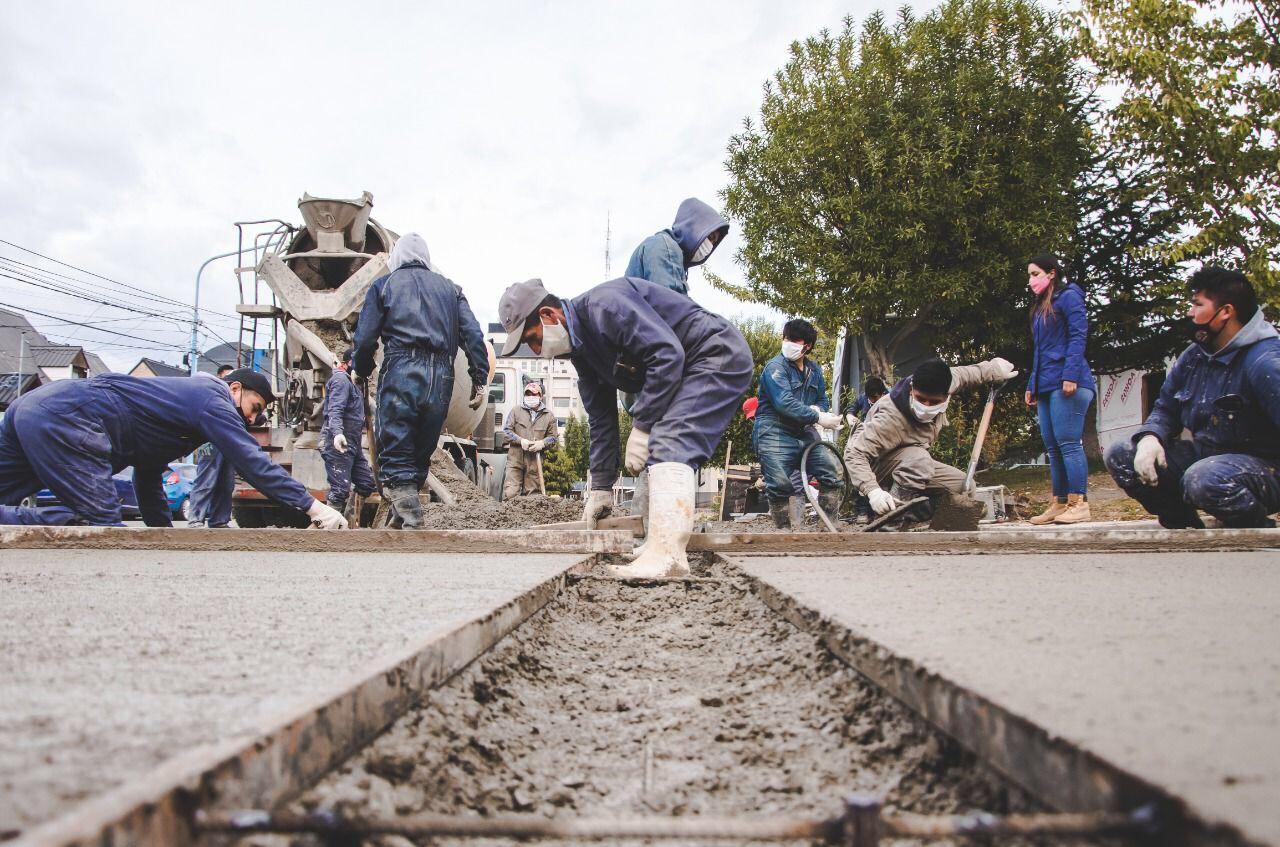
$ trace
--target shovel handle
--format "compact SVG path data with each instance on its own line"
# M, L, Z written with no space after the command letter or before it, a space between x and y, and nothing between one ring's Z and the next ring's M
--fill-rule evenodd
M976 486L976 472L981 453L993 414L996 401L1005 383L1005 381L991 386L978 427L964 484L963 492L971 492Z

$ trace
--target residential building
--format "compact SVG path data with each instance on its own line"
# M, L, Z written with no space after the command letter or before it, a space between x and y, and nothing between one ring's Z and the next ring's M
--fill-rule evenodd
M16 397L44 384L61 379L81 379L111 371L101 358L79 346L53 343L33 326L22 313L0 308L0 410L6 409Z
M129 371L128 375L138 377L185 377L189 375L187 368L171 365L167 363L153 359L144 357Z
M19 396L37 388L47 382L39 371L35 371L23 374L15 373L0 374L0 416L4 413L15 399Z
M83 349L79 347L59 345L29 345L28 351L35 364L50 380L73 379L86 379L89 375L89 363Z

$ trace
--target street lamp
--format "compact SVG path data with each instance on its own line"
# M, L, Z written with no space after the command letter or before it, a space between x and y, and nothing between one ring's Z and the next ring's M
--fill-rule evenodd
M199 268L196 276L193 309L192 327L188 353L189 374L194 375L197 370L198 357L197 342L197 331L199 323L199 307L200 285L201 276L205 268L214 261L225 258L241 255L242 251L238 250L215 255L206 260Z

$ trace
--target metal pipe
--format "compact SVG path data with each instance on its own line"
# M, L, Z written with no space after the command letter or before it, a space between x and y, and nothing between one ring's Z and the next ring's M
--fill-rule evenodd
M199 302L201 278L204 269L214 261L240 255L240 251L232 251L215 255L206 260L197 271L193 303L193 314L191 335L188 352L189 374L193 375L197 372L198 354L197 346L198 342L197 335L199 323Z

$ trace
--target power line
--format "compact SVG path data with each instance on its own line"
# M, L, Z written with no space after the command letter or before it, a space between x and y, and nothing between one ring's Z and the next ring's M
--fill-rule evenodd
M154 299L160 299L181 307L189 308L187 304L180 301L158 295L141 288L118 281L54 258L0 238L0 243L39 257L57 264L135 292ZM226 313L215 313L227 317L235 317Z
M96 332L104 333L115 336L152 343L163 344L150 339L98 327L88 327ZM55 320L65 320L65 316L59 316L41 312L25 307L18 306L0 301L0 306L26 312ZM167 348L185 352L187 348L177 345L162 345ZM72 321L66 321L67 324L85 326L82 322Z

